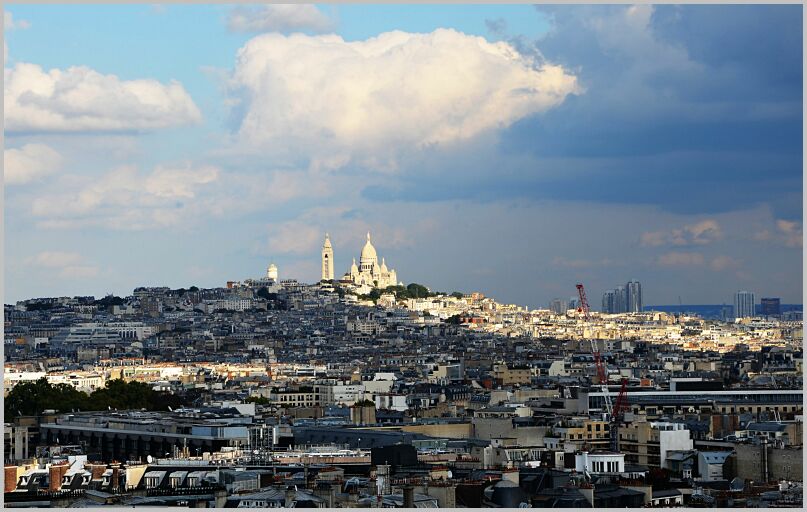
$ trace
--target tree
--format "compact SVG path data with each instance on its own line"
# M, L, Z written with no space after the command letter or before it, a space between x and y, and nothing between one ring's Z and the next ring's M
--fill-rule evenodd
M41 311L53 309L53 304L45 303L32 303L26 305L26 311Z
M454 325L458 325L461 324L461 316L459 314L451 316L447 319L446 319L445 323Z
M458 299L462 299L464 296L461 292L455 291L451 293L451 297L457 298Z
M125 302L123 298L112 295L108 295L102 299L96 301L92 304L97 306L101 309L107 309L112 306L121 305Z
M271 404L271 402L268 398L261 396L250 396L246 398L245 402L248 403L254 403L258 405L262 405L266 406Z
M9 393L4 402L5 417L11 419L23 415L38 415L48 409L64 412L75 410L91 411L112 408L125 410L130 409L165 410L183 405L182 401L178 396L163 392L154 391L149 384L137 382L128 382L118 379L107 381L105 388L97 390L90 394L79 391L67 384L51 385L44 377L34 382L27 382L16 385Z
M411 298L425 298L429 296L429 290L425 286L415 283L411 283L407 286L407 290Z

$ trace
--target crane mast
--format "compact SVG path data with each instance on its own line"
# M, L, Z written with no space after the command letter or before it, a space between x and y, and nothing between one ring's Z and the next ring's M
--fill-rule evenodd
M598 382L604 394L604 400L609 419L612 415L612 406L610 397L608 393L607 378L605 367L603 363L599 349L594 339L590 337L591 350L595 360ZM578 308L578 312L582 312L587 323L590 319L590 310L583 283L579 283L575 286L577 287L580 303Z
M618 437L619 426L623 419L624 413L628 408L627 389L627 379L623 378L621 382L621 387L617 399L616 404L612 405L607 383L607 373L598 347L594 339L590 338L591 350L595 360L598 379L603 394L603 398L608 414L608 419L610 423L609 433L611 450L615 452L618 451ZM582 283L577 283L577 288L580 301L578 312L582 312L586 321L590 321L590 311L584 287Z

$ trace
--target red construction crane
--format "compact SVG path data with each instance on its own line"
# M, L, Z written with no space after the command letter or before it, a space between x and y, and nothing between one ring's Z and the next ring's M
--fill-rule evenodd
M611 398L609 393L606 369L605 369L599 349L594 339L590 339L592 353L595 360L598 379L603 395L603 400L607 411L610 424L609 432L611 449L613 451L618 451L618 434L619 426L623 419L624 413L628 409L627 396L627 379L623 378L621 384L621 388L615 406L612 407ZM590 320L590 311L584 287L581 282L576 285L580 301L578 312L582 312L586 321Z
M595 359L598 383L603 386L607 386L607 378L606 371L601 358L601 355L594 339L592 337L591 341L592 353ZM590 321L589 307L585 291L583 284L579 283L576 285L580 301L578 312L582 312L586 321Z
M610 428L609 430L611 446L612 451L617 452L618 450L619 427L624 418L624 414L628 409L627 384L627 378L622 378L620 391L612 411Z

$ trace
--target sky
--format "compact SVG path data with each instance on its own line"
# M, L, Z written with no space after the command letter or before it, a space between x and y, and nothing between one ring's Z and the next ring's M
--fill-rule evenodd
M575 283L584 282L594 310L603 292L634 278L642 282L645 305L731 303L738 289L781 298L783 303L802 303L803 199L802 148L802 9L799 5L576 6L526 5L6 5L4 15L4 136L5 303L41 296L130 294L136 286L211 287L264 274L269 262L277 263L281 277L317 282L324 234L331 234L337 275L347 272L370 230L377 252L405 283L418 282L440 291L479 291L505 302L544 308L551 299L575 296Z

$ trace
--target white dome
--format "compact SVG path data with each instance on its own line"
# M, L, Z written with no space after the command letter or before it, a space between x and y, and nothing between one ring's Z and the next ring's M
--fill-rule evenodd
M371 243L370 233L368 231L367 236L367 241L362 250L361 253L360 259L362 263L369 263L377 261L377 254L375 249Z

